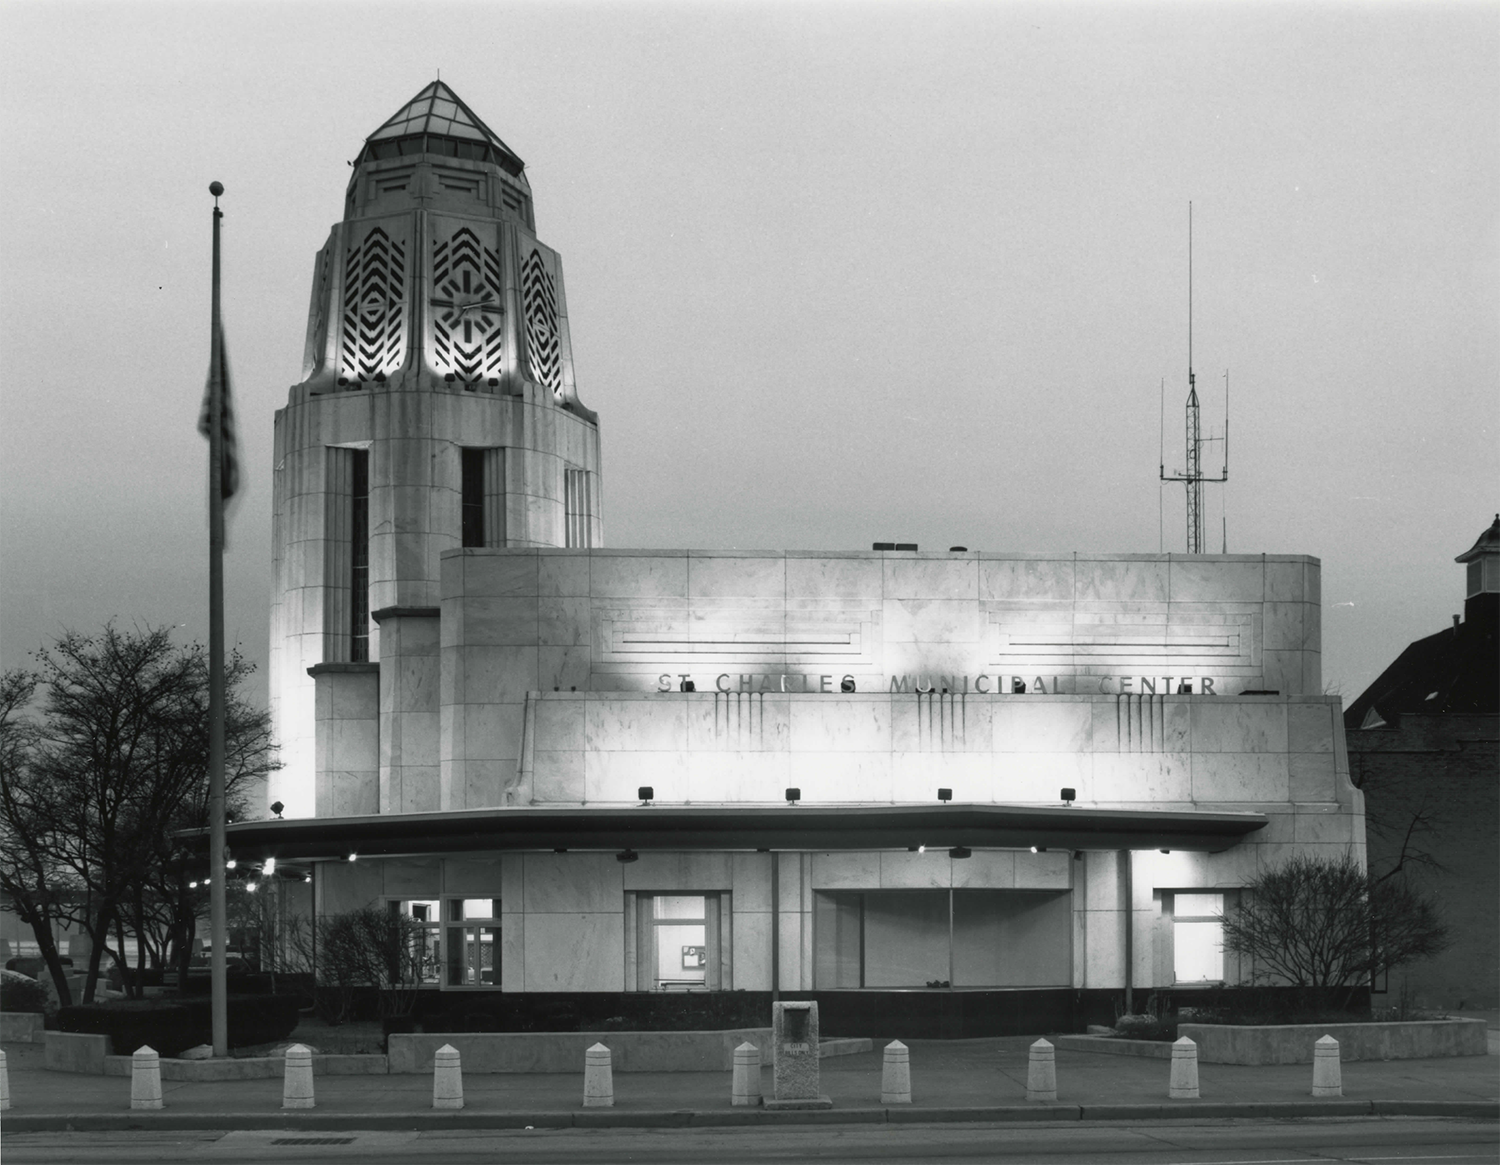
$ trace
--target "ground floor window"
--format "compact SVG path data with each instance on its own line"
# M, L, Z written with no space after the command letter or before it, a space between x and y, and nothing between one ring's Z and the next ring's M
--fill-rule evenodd
M814 981L817 988L994 987L1067 986L1071 981L1071 895L1066 891L952 890L824 891L814 895Z
M452 987L495 986L500 985L500 966L497 953L499 939L501 903L499 899L453 899L446 900L447 914L447 940L446 985Z
M409 920L409 929L407 937L409 965L415 967L422 983L427 986L441 983L442 949L440 926L440 902L436 900L392 900L387 904L391 915Z
M1225 961L1223 945L1223 920L1225 897L1223 893L1178 892L1173 895L1172 924L1174 982L1178 984L1221 982L1225 980Z
M636 986L638 990L683 991L719 989L722 985L720 926L720 896L716 894L636 894L637 939L636 944Z

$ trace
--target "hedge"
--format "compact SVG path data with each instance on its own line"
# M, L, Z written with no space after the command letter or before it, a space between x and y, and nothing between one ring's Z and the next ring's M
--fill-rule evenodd
M122 1000L60 1008L57 1029L66 1032L109 1035L116 1054L129 1054L146 1044L165 1056L174 1056L191 1047L212 1043L212 1002L207 996L172 1000ZM294 995L232 995L228 997L228 1037L231 1048L266 1043L287 1038L298 1025L300 998Z
M7 970L0 973L0 1011L44 1013L48 1010L48 999L45 987L36 979L14 971Z

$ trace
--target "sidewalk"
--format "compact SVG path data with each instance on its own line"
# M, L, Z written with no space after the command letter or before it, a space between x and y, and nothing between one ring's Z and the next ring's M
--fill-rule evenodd
M730 1105L731 1073L615 1073L613 1109L582 1108L582 1064L576 1074L464 1076L465 1107L461 1112L433 1111L429 1075L318 1076L315 1110L281 1110L281 1079L212 1083L163 1081L164 1110L131 1112L129 1079L45 1071L41 1045L7 1044L12 1107L3 1120L10 1132L131 1128L181 1129L296 1128L388 1129L558 1127L607 1125L653 1127L797 1123L1178 1119L1182 1118L1404 1115L1500 1119L1500 1056L1344 1063L1342 1100L1311 1099L1312 1065L1266 1066L1200 1064L1200 1101L1168 1100L1169 1061L1057 1050L1058 1103L1027 1103L1025 1096L1030 1036L956 1041L910 1040L912 1105L881 1106L882 1050L822 1060L822 1091L835 1101L831 1112L774 1112ZM772 1093L769 1068L763 1070L763 1093Z

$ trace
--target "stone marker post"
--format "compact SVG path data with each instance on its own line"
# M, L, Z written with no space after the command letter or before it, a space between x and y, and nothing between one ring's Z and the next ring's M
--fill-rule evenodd
M614 1101L612 1079L612 1058L610 1049L600 1042L587 1049L586 1056L583 1107L612 1107Z
M445 1044L434 1053L433 1108L455 1110L464 1108L460 1052L449 1044Z
M773 1003L773 1065L774 1099L766 1100L763 1105L769 1109L823 1109L832 1107L832 1099L820 1093L820 1043L817 1002L778 1002Z
M310 1109L315 1107L311 1049L301 1044L294 1044L286 1049L283 1099L282 1107L286 1109Z
M1182 1036L1173 1043L1168 1096L1172 1099L1200 1099L1197 1048L1196 1043L1190 1037Z
M8 1069L6 1053L0 1049L0 1111L10 1110L11 1104L8 1076Z
M884 1049L881 1104L908 1104L912 1103L908 1047L898 1040L894 1040Z
M131 1110L155 1110L163 1108L159 1054L147 1044L134 1051L132 1059L131 1086Z
M758 1106L762 1101L761 1083L761 1065L759 1048L747 1041L737 1047L734 1052L732 1087L732 1106Z
M1317 1098L1342 1097L1340 1046L1338 1041L1330 1035L1325 1035L1316 1041L1313 1068L1312 1096Z
M1053 1102L1057 1101L1057 1090L1054 1046L1043 1037L1031 1045L1028 1068L1027 1089L1027 1101Z

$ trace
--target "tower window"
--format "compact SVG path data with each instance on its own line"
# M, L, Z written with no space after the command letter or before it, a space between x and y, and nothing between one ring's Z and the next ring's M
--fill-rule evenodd
M350 573L351 661L366 663L369 659L369 451L352 449L351 470Z
M505 541L504 448L461 448L461 546L466 547L504 547Z
M570 548L586 548L592 545L591 536L592 501L590 476L586 470L569 468L565 472L566 546Z

